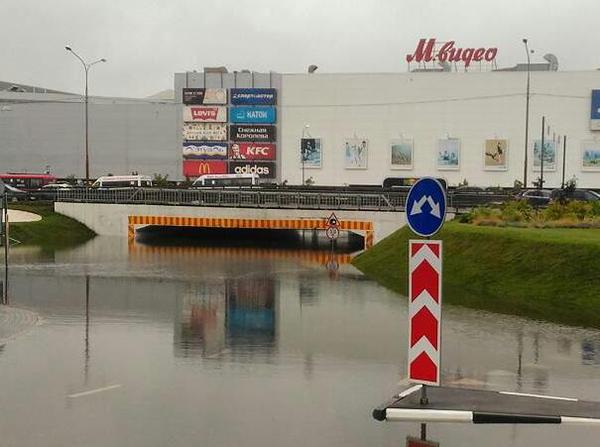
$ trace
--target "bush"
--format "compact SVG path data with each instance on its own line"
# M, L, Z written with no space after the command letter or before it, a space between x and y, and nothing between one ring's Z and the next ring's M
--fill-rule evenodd
M534 214L534 210L532 206L525 200L517 200L513 201L507 202L503 205L501 215L503 220L509 222L527 222L531 220Z

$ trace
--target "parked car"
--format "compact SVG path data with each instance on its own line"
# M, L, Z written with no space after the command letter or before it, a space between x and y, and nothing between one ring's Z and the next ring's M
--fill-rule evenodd
M14 202L17 201L30 200L34 199L28 192L21 190L10 185L5 184L5 190L7 195L7 199Z
M556 189L552 191L551 200L570 200L587 201L587 202L600 200L600 194L594 191L583 189L576 189L572 190L562 189Z
M74 186L68 183L63 182L59 183L52 183L45 185L34 193L37 198L41 200L55 200L57 195L58 191L63 190L69 190L74 188Z
M530 190L524 191L516 195L516 199L526 200L530 205L535 206L545 206L549 204L551 200L552 192L551 190L541 190Z

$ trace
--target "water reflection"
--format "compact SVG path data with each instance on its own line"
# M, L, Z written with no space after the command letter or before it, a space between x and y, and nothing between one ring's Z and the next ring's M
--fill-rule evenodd
M0 348L0 379L13 385L0 392L0 408L11 408L0 421L4 445L34 446L50 432L56 437L55 445L79 445L82 439L92 439L91 445L324 445L331 446L398 445L420 437L418 424L377 424L368 417L372 408L393 395L406 373L406 300L360 276L349 264L349 255L327 251L288 250L254 247L155 247L141 244L129 245L123 239L99 238L86 245L51 255L17 257L10 277L16 305L40 312L45 324ZM599 331L570 328L449 306L444 308L444 383L459 386L580 396L600 401L600 341ZM499 446L559 445L568 442L593 445L596 436L587 432L552 432L535 428L478 428L429 424L427 437L449 447L476 444ZM120 390L64 404L66 395L118 383Z

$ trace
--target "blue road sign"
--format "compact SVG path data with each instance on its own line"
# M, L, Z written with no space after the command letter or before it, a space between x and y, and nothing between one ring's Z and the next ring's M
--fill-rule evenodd
M445 190L439 181L434 178L428 177L422 177L411 188L408 194L406 202L406 219L408 224L412 231L421 236L428 237L439 231L444 223L446 211L446 197Z

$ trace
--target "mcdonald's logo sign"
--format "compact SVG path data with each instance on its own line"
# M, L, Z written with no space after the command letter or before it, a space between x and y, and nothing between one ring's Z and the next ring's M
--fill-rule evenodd
M227 173L227 162L223 161L215 161L193 160L183 160L183 175L186 177L198 177L202 175L211 174L223 174Z

